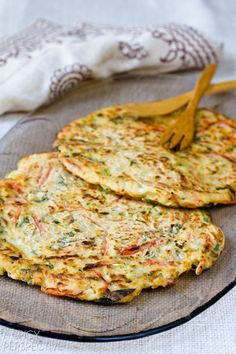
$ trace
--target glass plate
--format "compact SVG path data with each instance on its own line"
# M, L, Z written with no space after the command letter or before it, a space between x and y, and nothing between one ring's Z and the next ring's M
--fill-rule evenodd
M236 223L235 216L236 206L223 206L210 209L213 219L224 231L226 238L226 244L225 249L218 262L209 270L198 277L191 273L181 276L176 285L154 290L145 290L132 302L128 304L104 305L78 301L66 298L59 298L41 293L40 289L5 277L0 277L0 323L7 326L39 335L79 341L111 341L137 338L161 332L188 321L214 303L236 284L236 251L235 228ZM192 87L194 75L182 74L151 77L118 77L113 80L87 83L55 103L26 116L0 141L0 173L1 177L7 172L15 168L18 160L25 155L37 152L49 151L58 131L66 124L72 120L99 108L106 106L134 101L145 101L162 99L182 92ZM227 115L233 115L235 111L235 95L230 93L205 98L205 106L214 108Z

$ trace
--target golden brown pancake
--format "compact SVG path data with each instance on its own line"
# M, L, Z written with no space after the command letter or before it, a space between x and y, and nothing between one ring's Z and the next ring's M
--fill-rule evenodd
M120 107L111 107L93 113L88 116L74 121L63 129L59 134L54 146L60 151L60 158L65 167L72 173L90 183L110 189L118 194L137 198L166 206L194 208L218 204L231 204L236 202L236 122L219 114L206 109L199 109L196 116L196 132L194 141L186 150L175 152L171 151L159 145L160 140L165 131L176 119L179 113L160 117L140 117L130 113Z
M194 269L196 274L200 274L202 270L212 267L224 248L224 236L221 230L211 222L210 218L206 211L169 208L119 196L99 186L93 186L67 172L58 159L58 153L49 153L29 156L20 161L17 170L10 173L0 184L0 274L7 273L10 278L24 281L30 284L40 286L43 291L52 295L67 296L82 300L105 302L129 302L145 288L155 288L173 283L184 272Z

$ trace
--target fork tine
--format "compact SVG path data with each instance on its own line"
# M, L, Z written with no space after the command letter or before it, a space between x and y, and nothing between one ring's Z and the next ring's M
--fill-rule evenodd
M171 141L172 138L175 133L173 130L174 129L169 128L164 134L162 138L161 137L160 145L164 145L168 143L170 141Z
M182 132L178 131L176 131L170 142L169 147L170 149L174 149L181 141L183 138L183 136Z
M189 142L189 140L188 140L186 135L185 135L180 143L179 150L183 150L184 149L188 146Z
M179 151L180 150L182 150L188 147L192 141L193 139L193 133L194 132L190 131L189 132L188 131L186 135L185 135L180 143Z
M169 129L166 133L161 140L161 144L169 143L169 148L173 150L173 148L182 150L188 146L192 142L194 134L194 126L195 112L198 104L201 98L208 87L210 81L216 69L216 64L209 64L203 71L196 83L193 91L192 92L192 97L184 111L180 115L173 125Z

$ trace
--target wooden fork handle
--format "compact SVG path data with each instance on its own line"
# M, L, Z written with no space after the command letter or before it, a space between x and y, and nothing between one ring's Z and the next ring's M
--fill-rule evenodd
M188 103L192 95L192 91L188 91L180 95L172 97L167 99L155 102L136 103L132 103L122 106L122 107L130 110L139 114L148 115L152 116L153 115L163 115L168 114L180 108ZM207 95L219 93L227 91L236 90L236 80L231 81L227 81L219 83L210 84L205 93Z
M219 93L227 91L234 90L236 89L236 80L230 80L232 81L228 81L212 84L210 84L205 94L207 95Z
M210 64L205 68L197 81L192 93L191 97L186 109L187 110L195 111L200 100L204 94L207 89L216 69L216 64Z

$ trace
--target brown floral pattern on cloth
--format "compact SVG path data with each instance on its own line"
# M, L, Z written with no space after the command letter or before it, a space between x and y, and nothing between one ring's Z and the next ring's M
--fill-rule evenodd
M164 41L169 47L167 54L159 60L163 63L168 63L177 59L178 57L181 61L180 69L192 69L190 68L200 69L204 68L206 65L212 62L217 62L217 58L216 54L214 50L208 41L197 31L193 27L174 25L170 25L166 26L163 26L157 29L152 30L152 36L157 39Z
M123 55L131 59L135 59L133 58L140 60L146 57L147 57L148 53L146 49L142 46L137 43L130 44L126 42L121 42L123 41L119 42L119 48Z
M96 26L86 23L79 23L72 26L68 29L64 27L45 20L38 20L29 27L18 34L0 42L0 66L5 65L10 58L15 58L21 55L25 55L31 59L31 53L40 48L46 43L62 43L64 37L73 36L77 37L81 40L85 40L92 37L103 36L108 34L119 35L127 34L131 36L131 43L121 42L118 45L123 54L129 58L135 58L142 59L148 55L144 49L138 48L138 44L133 42L137 38L146 33L150 33L153 37L166 43L169 47L167 54L161 60L162 63L168 63L180 57L182 63L180 69L202 68L210 62L217 62L217 56L214 50L210 44L204 37L204 36L193 28L188 26L172 24L164 26L148 27L130 27L130 28L106 26Z
M0 108L0 114L10 111L21 109L22 105L28 110L34 109L43 104L59 98L70 89L79 85L82 81L92 78L102 79L117 74L138 69L146 71L150 69L159 72L170 72L181 70L202 68L211 62L216 62L220 49L219 43L213 42L189 26L169 24L164 26L128 27L96 26L81 22L71 26L63 26L44 20L39 20L18 34L0 42L0 83L2 88L0 96L4 103ZM15 75L17 75L18 84L16 90L14 85ZM37 85L37 90L31 99L30 94ZM31 80L33 71L35 80ZM39 61L44 65L38 65ZM24 94L20 95L21 89Z
M73 26L70 31L64 33L64 35L77 36L85 40L92 37L102 36L108 34L118 35L129 34L132 41L138 38L145 33L150 33L153 37L163 41L169 45L169 49L166 55L161 60L162 63L168 63L175 60L178 56L182 62L180 69L190 69L192 68L201 69L211 62L217 62L217 56L215 50L202 34L192 27L184 25L172 24L153 27L148 26L142 27L130 27L130 28L106 26L101 26L97 27L93 25L85 23L81 23ZM144 54L141 54L141 49L139 50L137 55L134 54L138 45L137 43L128 43L120 41L119 48L125 56L132 58L136 58L140 55L144 58ZM147 53L145 57L149 54ZM142 52L144 53L145 49Z
M78 63L76 63L72 65L69 65L61 69L56 70L50 80L51 82L49 89L49 101L53 101L61 97L67 92L78 85L81 82L92 78L92 71L85 65L81 65Z
M13 36L4 40L0 41L0 66L5 66L10 58L16 58L20 55L28 56L26 57L31 59L31 53L43 47L44 44L54 42L60 43L62 42L59 36L62 30L61 26L50 22L45 20L38 20L33 24L24 30Z
M128 34L133 36L133 39L139 36L145 32L150 31L150 28L146 26L147 27L141 26L143 27L116 27L105 25L101 25L97 26L87 23L80 23L73 25L70 29L63 32L63 35L74 36L79 37L84 39L88 39L88 38L101 36L109 34L116 35L123 35Z

